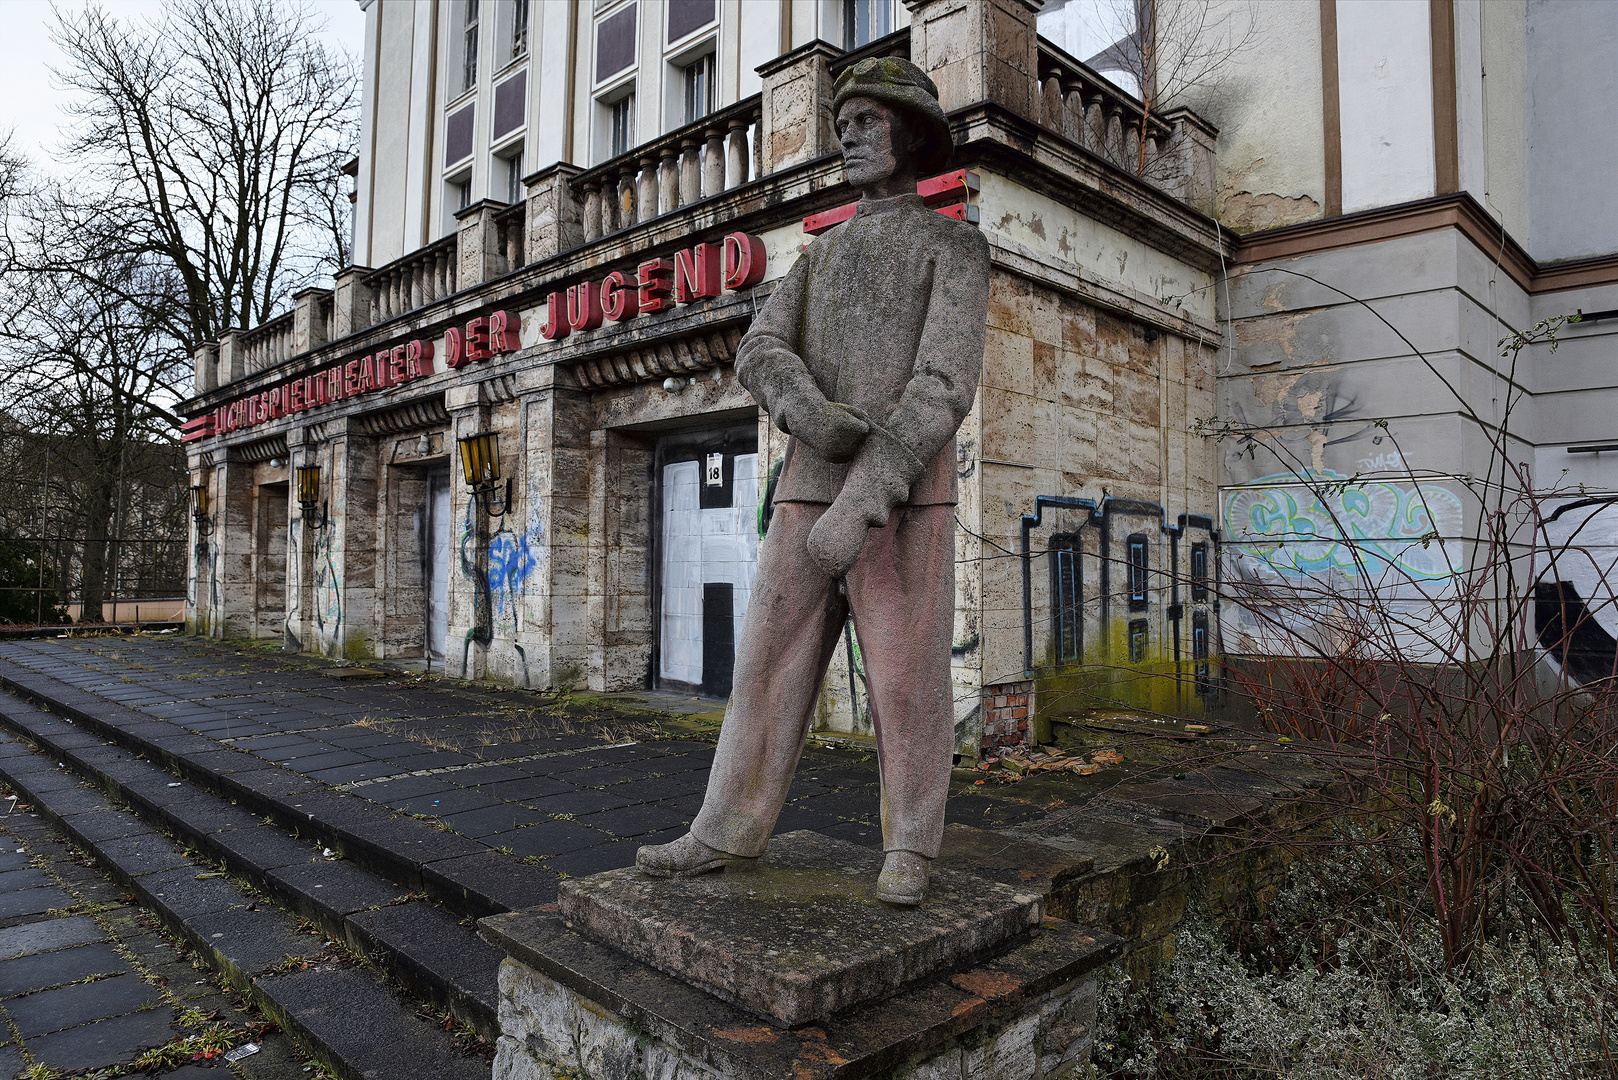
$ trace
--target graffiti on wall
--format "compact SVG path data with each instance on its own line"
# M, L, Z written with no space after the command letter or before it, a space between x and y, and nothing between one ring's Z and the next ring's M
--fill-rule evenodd
M1322 468L1301 476L1287 473L1264 477L1227 494L1225 518L1234 557L1249 559L1281 575L1295 577L1336 574L1351 578L1367 576L1417 582L1448 578L1456 569L1442 538L1459 536L1463 527L1462 503L1452 490L1438 485L1414 481L1363 480Z
M328 649L338 646L343 618L340 575L335 563L335 528L331 523L317 527L314 544L311 612L317 637Z
M294 651L300 651L302 646L298 634L302 610L302 569L301 560L303 524L300 514L291 520L288 532L288 549L286 562L288 578L288 593L290 600L283 621L283 643L285 648Z
M1618 675L1618 497L1576 497L1548 507L1541 529L1539 562L1548 562L1535 585L1535 634L1549 661L1573 683L1584 685Z

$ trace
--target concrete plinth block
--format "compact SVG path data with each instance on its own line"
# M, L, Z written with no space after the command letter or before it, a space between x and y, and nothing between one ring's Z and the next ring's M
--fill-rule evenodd
M1075 1074L1088 1057L1095 1019L1095 970L1120 953L1120 939L1047 918L1029 936L988 960L941 971L879 1002L869 1002L800 1028L784 1029L568 928L555 904L486 918L479 923L483 936L509 953L499 973L499 1021L501 1032L492 1080L549 1080L562 1076L592 1080L737 1078L743 1080L855 1080L879 1075L890 1080L1058 1080ZM835 940L879 940L858 923L836 924ZM691 910L700 916L705 906L694 900Z
M898 909L875 899L874 883L883 863L883 853L805 830L776 836L757 868L682 879L652 879L630 868L562 882L558 896L561 914L571 927L634 958L782 1026L797 1027L866 1001L884 998L920 978L980 958L1028 933L1040 921L1040 897L971 875L939 871L922 906Z

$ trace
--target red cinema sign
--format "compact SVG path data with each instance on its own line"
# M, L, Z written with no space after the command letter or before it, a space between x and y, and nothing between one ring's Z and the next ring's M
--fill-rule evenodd
M640 263L633 274L615 270L600 280L585 282L548 294L540 335L547 340L560 340L572 332L599 328L605 321L622 322L644 313L655 313L720 295L724 291L739 291L757 285L765 275L767 258L763 242L758 236L736 231L716 243L701 243L675 253L672 258L655 258Z
M352 359L220 406L211 416L211 426L199 425L182 429L183 440L239 430L367 393L384 390L435 374L435 344L429 339L415 339L356 359ZM452 368L520 348L520 317L516 312L499 311L471 320L464 329L450 328L446 333L446 364Z

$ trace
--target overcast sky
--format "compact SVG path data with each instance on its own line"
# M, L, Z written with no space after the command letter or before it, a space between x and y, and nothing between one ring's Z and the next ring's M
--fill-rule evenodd
M6 59L0 63L0 136L10 129L15 132L14 145L37 164L47 165L59 141L58 128L67 121L61 106L70 99L50 71L64 66L63 58L50 39L54 18L49 0L0 0L0 42L5 44ZM326 36L359 58L365 18L356 0L310 0L318 16L324 17L327 25ZM161 11L161 0L102 0L102 6L116 17L126 20L155 19ZM86 6L86 0L58 0L58 8L72 12Z

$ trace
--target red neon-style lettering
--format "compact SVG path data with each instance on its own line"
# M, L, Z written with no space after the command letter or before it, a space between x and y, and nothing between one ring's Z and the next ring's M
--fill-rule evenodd
M615 322L622 322L639 314L638 292L621 271L614 271L606 276L600 287L601 304L605 318Z
M518 351L521 347L520 333L521 319L519 313L501 310L492 313L489 317L489 332L490 352L496 355Z
M585 282L569 287L566 292L566 310L568 326L575 331L588 331L599 327L603 320L600 287L598 282Z
M409 342L406 351L406 368L408 377L413 378L427 377L434 374L433 363L434 349L433 342L426 340L416 339Z
M487 359L490 355L488 347L487 318L479 317L469 321L466 327L466 347L469 360L480 360Z
M704 243L676 253L675 259L674 286L676 303L689 304L700 298L715 297L721 293L721 277L720 272L721 250L717 245Z
M407 381L411 378L406 369L406 348L403 344L395 347L387 354L388 358L387 369L390 386Z
M659 258L641 263L637 269L638 303L639 310L644 313L660 312L674 306L671 296L672 288L673 264L671 260Z
M568 323L564 296L559 292L552 292L546 297L545 314L538 331L544 340L555 341L566 337L570 332L571 328Z
M462 335L459 329L451 327L445 331L446 353L446 365L452 369L458 368L466 363L466 359Z
M723 244L724 258L725 288L734 291L752 287L762 281L766 270L766 256L763 240L757 236L738 231L725 237Z

